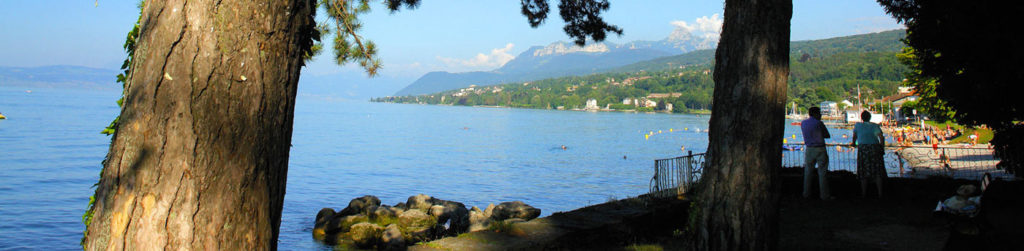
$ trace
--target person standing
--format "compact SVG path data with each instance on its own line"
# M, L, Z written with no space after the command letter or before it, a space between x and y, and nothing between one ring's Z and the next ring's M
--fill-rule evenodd
M828 163L829 163L824 138L830 138L830 134L821 119L821 112L819 107L811 107L808 112L809 117L801 122L801 129L804 139L806 148L805 155L804 177L803 198L809 198L811 191L811 184L813 181L813 170L817 164L817 171L819 182L820 198L824 200L830 200L835 198L830 196L827 179Z
M875 180L879 199L883 194L883 189L882 180L887 177L885 172L883 159L884 149L884 138L883 133L878 124L870 122L871 112L864 110L861 115L863 121L855 124L853 132L853 140L850 144L857 148L857 172L861 187L861 197L866 197L868 180L872 178Z

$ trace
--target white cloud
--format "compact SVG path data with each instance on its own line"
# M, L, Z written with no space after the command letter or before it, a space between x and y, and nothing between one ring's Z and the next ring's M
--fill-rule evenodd
M499 67L511 60L515 58L515 56L509 53L514 46L514 43L508 43L505 47L492 49L489 54L479 53L474 57L467 59L450 58L438 56L436 58L450 68L455 68L467 70L491 70Z
M671 25L677 27L676 31L684 31L703 38L710 39L715 39L719 38L723 21L719 15L714 13L711 17L705 16L698 18L692 23L687 23L689 22L679 20L670 22Z

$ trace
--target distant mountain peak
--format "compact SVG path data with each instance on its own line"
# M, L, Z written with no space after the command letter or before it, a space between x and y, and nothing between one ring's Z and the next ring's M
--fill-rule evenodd
M602 53L611 51L605 43L592 43L581 47L577 45L564 42L555 42L532 52L532 56L537 57L552 55L561 55L573 53Z

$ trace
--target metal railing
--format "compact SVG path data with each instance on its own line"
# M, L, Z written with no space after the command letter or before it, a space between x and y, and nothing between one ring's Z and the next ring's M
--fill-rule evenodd
M962 179L980 179L986 173L990 173L995 178L1010 180L1014 179L1014 175L1008 172L999 166L1000 159L995 157L992 149L985 147L953 146L939 146L935 148L928 146L918 145L914 146L886 146L883 157L888 177L895 177L922 178L932 176L943 176ZM828 144L826 147L829 158L829 171L843 170L856 173L857 153L856 149L847 145ZM802 168L804 164L804 146L800 144L783 144L783 168Z
M1017 178L998 163L1003 160L995 157L991 149L974 147L952 147L945 145L934 149L923 145L911 145L911 147L898 147L886 147L884 157L887 174L891 177L923 178L931 176L942 176L969 179L981 179L987 172L994 178L1013 180ZM690 151L687 155L669 159L654 160L654 176L650 178L650 196L654 198L669 198L684 195L699 178L705 164L706 154L694 154ZM833 171L842 170L857 174L857 150L846 144L826 144L828 156L828 170ZM804 143L783 143L782 148L782 168L804 168ZM1014 158L1024 158L1019 156Z
M1002 159L995 157L993 149L982 147L940 146L936 148L925 146L886 146L883 157L888 177L925 178L932 176L942 176L961 179L981 179L985 173L990 173L993 179L1014 180L1015 176L1000 166ZM679 196L687 192L700 178L705 162L705 153L694 154L688 151L688 155L672 158L655 160L654 174L650 182L650 196L657 198L666 198ZM827 149L830 171L844 170L856 174L857 152L855 148L847 145L828 144ZM804 148L803 144L783 144L782 168L804 168ZM1013 156L1022 159L1013 161L1024 161L1024 156Z
M687 192L690 187L700 179L705 160L705 153L693 154L691 150L688 155L672 158L655 160L655 172L650 182L650 195L659 198L665 198L679 196Z

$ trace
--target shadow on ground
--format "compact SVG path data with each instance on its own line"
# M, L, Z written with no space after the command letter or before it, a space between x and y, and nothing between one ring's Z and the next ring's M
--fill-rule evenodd
M860 198L859 181L849 172L836 172L830 178L832 194L838 199L830 201L801 198L802 179L800 170L788 169L782 172L780 195L780 250L1020 250L1024 245L1024 188L1024 182L994 181L984 197L982 214L978 216L977 225L968 225L981 231L975 235L963 234L953 229L962 229L964 223L937 216L932 211L938 201L951 196L959 185L978 182L974 181L935 178L927 179L889 179L885 185L885 198ZM689 201L682 199L651 201L632 198L587 207L497 229L468 233L410 247L411 250L683 250L689 242L682 233L687 227Z

